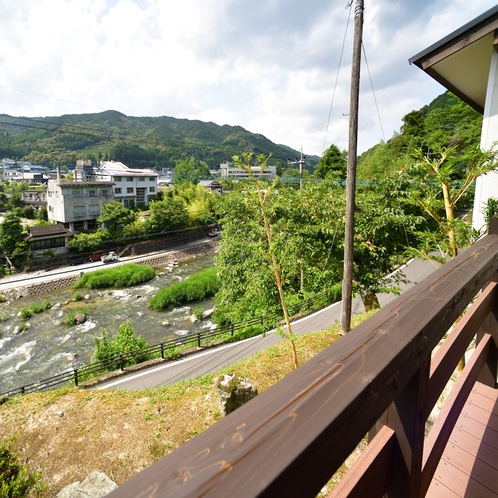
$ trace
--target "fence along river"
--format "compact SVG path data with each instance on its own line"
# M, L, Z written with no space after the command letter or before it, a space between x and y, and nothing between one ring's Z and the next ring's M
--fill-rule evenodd
M74 301L75 290L71 288L30 296L0 304L0 315L7 319L0 324L0 392L33 382L88 363L94 350L94 336L100 336L103 328L112 336L118 332L118 326L129 319L137 333L143 335L150 345L173 338L180 329L192 332L210 327L212 322L206 321L193 324L190 319L191 312L186 306L166 312L158 312L149 309L147 305L149 299L158 291L214 265L213 256L209 255L179 263L177 267L166 266L156 278L146 284L124 289L98 290L78 289L86 298L80 301ZM18 326L24 320L16 315L20 309L34 303L41 303L46 299L50 301L52 308L34 315L28 320L29 329L19 333ZM60 323L64 316L82 309L88 313L87 322L74 327L68 327ZM193 303L190 307L208 309L214 306L214 299Z

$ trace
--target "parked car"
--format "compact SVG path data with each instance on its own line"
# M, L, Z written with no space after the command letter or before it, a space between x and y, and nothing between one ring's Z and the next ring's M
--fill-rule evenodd
M116 253L112 251L110 251L108 255L105 255L101 257L102 262L105 263L109 263L118 261L118 258Z
M105 256L106 252L103 250L97 250L92 253L89 258L89 261L95 262L96 261L100 261L103 256Z

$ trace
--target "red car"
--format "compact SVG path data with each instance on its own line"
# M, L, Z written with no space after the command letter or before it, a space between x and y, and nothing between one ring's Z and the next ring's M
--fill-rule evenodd
M97 261L101 261L102 256L105 256L106 253L105 250L100 250L93 252L88 259L93 262Z

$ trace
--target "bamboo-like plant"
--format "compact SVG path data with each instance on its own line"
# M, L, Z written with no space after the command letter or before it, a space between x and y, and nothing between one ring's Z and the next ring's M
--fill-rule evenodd
M295 337L292 332L289 313L284 292L280 266L277 256L273 232L267 209L267 203L268 199L271 194L271 189L267 188L267 185L262 185L262 181L263 173L271 155L258 154L257 159L259 166L253 169L251 153L244 153L240 156L233 156L234 163L239 168L245 171L254 184L257 194L259 214L259 219L263 225L267 244L267 252L262 247L262 253L272 269L276 285L278 290L281 306L284 316L287 332L284 336L290 340L293 356L294 368L297 369L299 362L297 353Z

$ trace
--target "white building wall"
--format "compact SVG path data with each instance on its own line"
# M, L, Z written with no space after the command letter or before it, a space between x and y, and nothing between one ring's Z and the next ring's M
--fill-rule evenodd
M481 149L486 150L498 145L498 54L493 50L488 82L481 137ZM485 230L485 216L483 212L489 198L498 198L498 173L496 170L478 178L476 184L473 213L473 228L480 230Z

